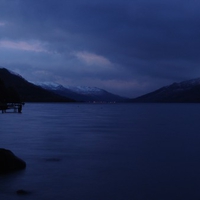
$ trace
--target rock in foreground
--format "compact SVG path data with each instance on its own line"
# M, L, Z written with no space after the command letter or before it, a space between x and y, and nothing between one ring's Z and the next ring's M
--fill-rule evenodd
M17 170L21 170L26 168L26 163L21 159L14 155L11 151L6 149L0 148L0 174L2 174L12 172Z
M30 194L30 192L22 189L18 190L15 192L19 195L26 195Z

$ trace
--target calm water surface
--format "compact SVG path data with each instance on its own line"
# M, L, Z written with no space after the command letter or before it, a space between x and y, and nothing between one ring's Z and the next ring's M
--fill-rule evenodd
M26 161L27 165L26 170L0 177L0 199L5 200L25 199L30 200L36 199L47 200L59 199L64 200L159 200L200 200L200 104L194 104L25 104L22 114L12 113L0 114L0 147L10 149L18 156ZM22 189L32 192L24 197L15 195L18 189Z

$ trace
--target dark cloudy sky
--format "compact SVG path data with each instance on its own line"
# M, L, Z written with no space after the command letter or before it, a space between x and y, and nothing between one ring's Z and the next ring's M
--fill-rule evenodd
M158 88L165 85L193 78L200 77L200 0L0 0L0 66L10 69L20 74L26 79L30 81L46 81L59 83L65 86L68 85L75 86L79 85L86 86L94 86L105 89L114 93L129 97L135 97Z

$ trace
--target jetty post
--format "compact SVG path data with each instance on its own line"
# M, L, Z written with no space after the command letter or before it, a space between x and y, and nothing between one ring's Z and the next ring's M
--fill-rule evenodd
M4 103L0 102L0 111L1 109L2 113L6 113L7 110L13 110L13 112L14 112L17 113L15 112L21 113L22 111L22 106L26 103L21 102L13 103L14 102L10 103Z

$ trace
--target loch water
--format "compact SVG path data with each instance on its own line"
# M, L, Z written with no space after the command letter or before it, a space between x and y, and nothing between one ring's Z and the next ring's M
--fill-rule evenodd
M6 175L0 177L0 200L13 200L23 199L30 200L101 200L177 200L200 199L200 104L87 104L69 103L65 104L55 103L28 103L23 107L22 114L14 113L0 114L0 148L10 149L19 157L26 161L27 165L26 170ZM17 196L16 191L21 189L31 192L24 196Z

